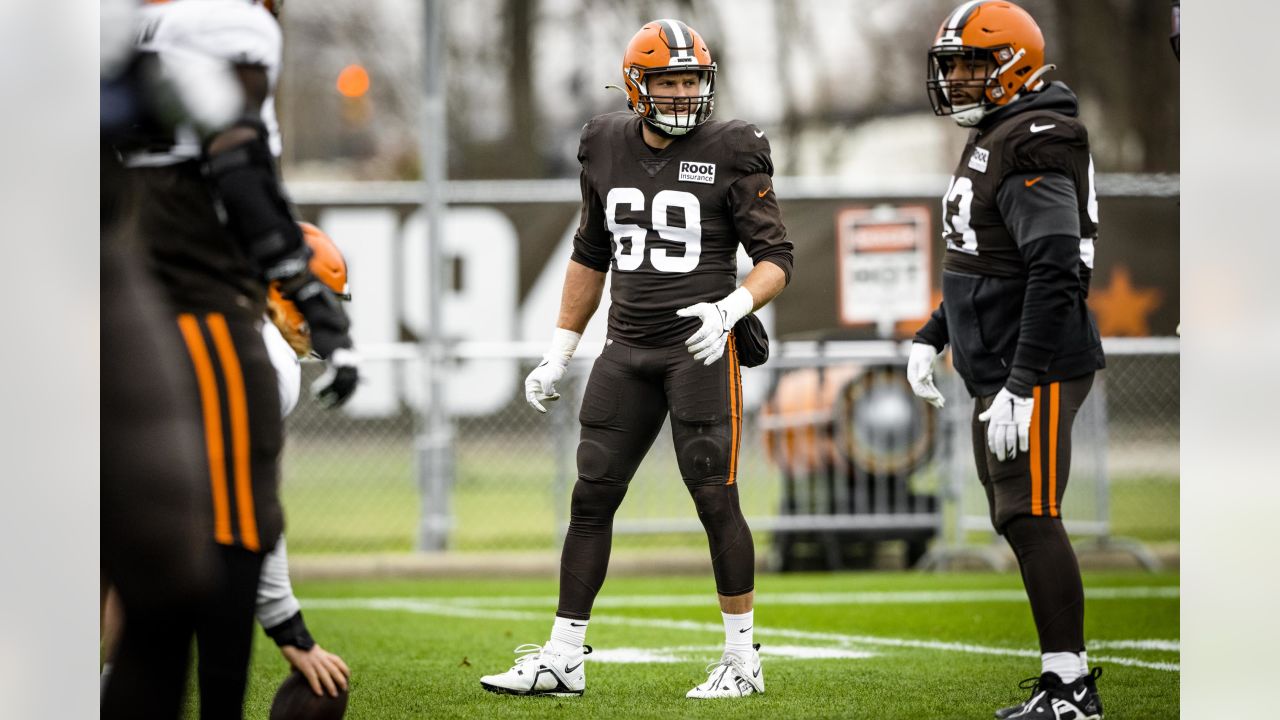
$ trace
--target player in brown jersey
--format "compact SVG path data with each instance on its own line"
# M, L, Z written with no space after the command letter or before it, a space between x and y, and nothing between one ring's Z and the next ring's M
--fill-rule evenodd
M792 252L772 189L769 145L761 130L741 121L712 121L716 67L702 38L678 19L647 23L631 40L624 57L623 76L630 110L599 116L585 125L579 151L583 205L551 349L526 381L526 400L539 411L558 396L555 389L601 296L607 272L613 270L607 344L591 372L580 414L581 432L570 522L561 559L560 598L549 642L516 649L523 654L511 670L480 680L489 691L525 695L583 693L585 634L593 602L604 581L610 552L612 519L635 472L669 414L679 468L707 533L726 636L726 651L705 682L690 690L688 698L739 697L764 691L764 682L753 634L754 545L740 509L735 481L742 413L739 363L743 340L734 325L780 293L791 275ZM736 255L740 244L755 263L741 287L736 287Z
M307 321L313 347L326 362L326 372L312 388L322 404L339 405L353 394L359 376L347 319L335 295L308 268L310 253L280 185L273 149L278 146L271 98L281 58L281 30L268 8L252 0L149 3L140 13L137 50L155 55L175 78L191 77L191 69L211 62L231 64L242 103L238 119L215 127L181 124L175 132L139 137L122 148L130 195L124 231L144 245L166 296L170 319L180 332L192 386L188 406L202 422L206 491L220 582L195 618L202 718L241 717L251 647L255 602L261 564L284 530L278 492L278 460L284 436L276 377L261 335L268 283L279 282L283 296L292 301ZM176 91L197 98L219 90L210 84L176 84Z
M1027 702L996 712L997 717L1102 717L1102 708L1095 682L1101 669L1088 670L1083 633L1084 595L1077 561L1062 523L1060 506L1069 475L1071 425L1104 361L1098 331L1086 307L1098 222L1088 135L1079 117L1076 97L1063 83L1045 81L1044 40L1036 23L1023 9L1002 0L973 0L948 13L930 50L927 86L935 111L973 129L943 201L945 252L942 303L915 337L907 371L916 394L940 408L944 401L932 380L933 361L949 343L955 368L975 400L972 428L977 471L988 496L993 525L1008 541L1017 557L1039 636L1043 669Z

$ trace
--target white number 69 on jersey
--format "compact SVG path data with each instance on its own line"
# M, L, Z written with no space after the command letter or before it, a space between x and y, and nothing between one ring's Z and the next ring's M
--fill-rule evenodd
M662 190L653 198L651 227L666 241L684 244L684 255L670 256L665 248L653 248L649 254L650 264L660 272L687 273L698 267L701 251L701 229L700 206L697 197L687 192L674 190ZM643 192L636 187L611 188L606 199L606 221L614 240L616 268L621 271L633 271L638 269L644 261L648 228L633 223L619 223L616 218L618 206L625 205L635 211L644 211L645 199ZM668 210L673 207L682 208L686 225L682 227L671 226L667 220Z

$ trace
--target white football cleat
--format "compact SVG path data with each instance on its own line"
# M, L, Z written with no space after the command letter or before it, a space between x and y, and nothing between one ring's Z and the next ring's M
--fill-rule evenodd
M518 657L514 666L504 673L484 676L480 680L482 687L489 692L524 696L547 695L565 697L582 695L585 688L584 655L592 653L592 647L584 645L580 654L571 655L554 652L549 642L545 647L527 643L514 649Z
M689 691L685 697L700 699L713 698L740 697L765 692L764 678L758 650L760 645L755 643L749 659L744 659L727 651L720 661L708 666L709 675L707 680Z

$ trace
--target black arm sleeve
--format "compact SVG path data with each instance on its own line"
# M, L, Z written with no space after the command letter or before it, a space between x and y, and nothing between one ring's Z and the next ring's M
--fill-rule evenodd
M263 279L269 281L293 277L306 269L311 253L293 216L277 175L274 160L267 145L265 128L258 119L244 119L236 126L250 128L256 133L253 139L207 157L204 168L209 181L225 212L227 225Z
M1028 173L1011 175L1004 180L996 196L1006 225L1017 243L1027 269L1027 277L1018 342L1006 388L1019 397L1029 397L1040 376L1046 371L1058 349L1063 321L1079 289L1080 241L1078 208L1074 184L1063 174L1048 172L1041 174Z
M304 651L310 650L316 643L309 632L300 610L289 618L279 624L269 628L264 628L267 635L279 646L293 646Z
M949 334L943 302L932 312L928 321L916 334L914 338L915 341L931 345L936 351L941 352L949 342Z
M765 261L772 262L783 271L788 283L791 279L794 263L792 242L788 239L770 176L761 172L742 177L729 188L729 195L735 231L755 264Z
M605 273L609 270L612 253L612 240L607 228L603 204L591 184L584 167L580 177L582 200L580 225L574 237L571 259L594 270Z

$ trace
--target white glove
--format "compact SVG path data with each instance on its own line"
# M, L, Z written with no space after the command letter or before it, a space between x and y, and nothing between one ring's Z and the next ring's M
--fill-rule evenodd
M570 360L581 338L582 334L557 327L554 333L550 350L545 354L542 361L526 378L524 387L526 401L536 410L545 414L547 411L540 401L551 402L561 398L554 385L563 377Z
M722 357L728 334L736 323L754 309L754 299L748 290L740 286L732 293L715 303L698 303L678 310L676 314L683 317L696 317L701 319L703 325L685 341L688 351L694 355L695 360L702 360L705 366L710 366Z
M990 407L978 416L979 421L987 421L987 442L989 450L1001 461L1015 459L1019 450L1026 452L1029 448L1029 436L1034 407L1034 399L1018 397L1005 388L1001 388Z
M910 351L907 368L907 376L914 394L940 410L945 404L945 399L936 386L933 380L933 364L936 358L941 355L934 347L926 343L914 342Z

